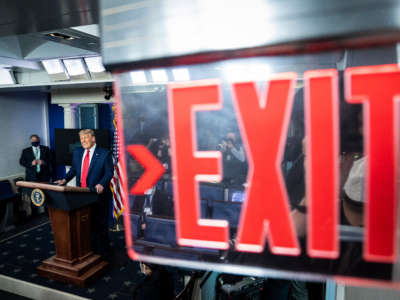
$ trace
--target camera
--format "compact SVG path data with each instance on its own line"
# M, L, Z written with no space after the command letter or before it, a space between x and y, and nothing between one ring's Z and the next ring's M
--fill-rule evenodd
M228 142L224 139L223 138L217 146L217 150L218 150L222 151L226 149L227 143Z
M113 90L112 85L107 85L105 86L104 86L103 90L104 94L104 98L105 100L109 100L113 97L114 93L113 95Z

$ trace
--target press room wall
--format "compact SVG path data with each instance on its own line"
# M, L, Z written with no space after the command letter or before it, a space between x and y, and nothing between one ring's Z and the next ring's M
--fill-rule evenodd
M23 148L29 147L29 136L32 134L38 134L41 138L41 143L47 146L49 141L48 118L48 93L30 91L28 92L13 92L0 94L0 179L10 178L24 174L24 168L19 163L19 159Z

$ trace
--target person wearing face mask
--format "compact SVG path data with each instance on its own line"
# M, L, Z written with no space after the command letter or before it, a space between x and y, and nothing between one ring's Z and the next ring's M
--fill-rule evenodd
M20 159L20 164L25 167L25 181L44 182L49 182L51 177L51 154L50 149L46 146L40 145L40 139L38 135L34 134L30 136L31 147L25 148L22 152Z
M25 167L25 181L42 182L48 183L51 179L52 167L52 155L50 149L46 146L40 145L40 139L38 135L34 134L30 136L31 146L23 150L19 161L22 166ZM22 199L20 205L20 211L23 215L22 218L30 217L32 214L32 207L29 194L22 193Z

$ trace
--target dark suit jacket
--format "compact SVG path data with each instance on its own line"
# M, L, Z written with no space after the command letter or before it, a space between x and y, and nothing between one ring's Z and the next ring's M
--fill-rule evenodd
M106 193L110 191L110 182L113 176L113 164L111 152L109 150L96 146L89 168L86 182L88 187L93 191L95 191L95 185L100 184L105 188L104 192ZM76 176L76 182L77 186L81 186L81 171L82 159L84 152L84 148L80 147L75 149L73 156L71 169L69 171L66 175L65 180L69 181Z
M30 181L38 181L38 175L36 172L36 166L32 166L32 162L35 158L32 147L28 147L23 150L20 159L20 164L26 168L25 176L25 180ZM44 165L41 165L41 176L40 181L49 181L51 176L51 166L52 158L50 150L47 146L40 145L40 159L44 161Z
M104 188L103 193L99 195L97 202L92 205L91 210L92 217L91 218L91 237L93 250L97 253L103 255L107 250L109 241L108 238L108 225L110 210L110 202L112 198L112 195L110 187L110 182L113 176L113 164L111 152L109 150L96 146L95 150L90 163L86 182L91 191L95 192L95 186L100 183ZM76 176L76 185L81 187L81 171L82 159L84 152L84 148L80 147L75 149L73 154L72 165L65 178L67 182Z

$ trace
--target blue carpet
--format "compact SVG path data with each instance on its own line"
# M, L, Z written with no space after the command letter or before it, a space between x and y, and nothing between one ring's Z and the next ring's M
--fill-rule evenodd
M137 262L130 260L126 253L125 246L124 231L116 232L110 232L111 244L113 251L113 255L110 262L110 270L92 284L85 288L76 287L70 284L61 283L50 279L39 277L36 273L36 269L41 263L45 259L55 254L55 250L50 223L46 223L40 225L16 236L10 238L0 243L0 274L65 292L93 299L131 299L131 289L135 281L139 279L140 270ZM177 268L167 267L174 277L176 293L183 288L183 271Z

